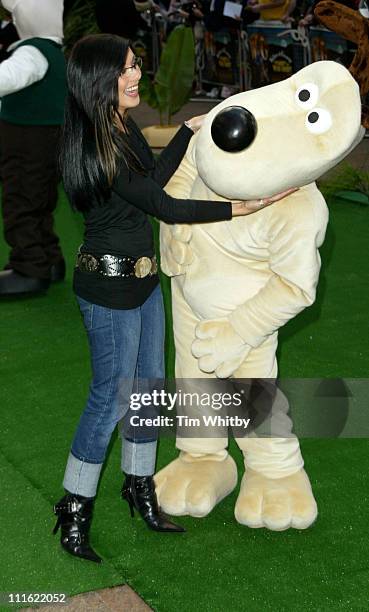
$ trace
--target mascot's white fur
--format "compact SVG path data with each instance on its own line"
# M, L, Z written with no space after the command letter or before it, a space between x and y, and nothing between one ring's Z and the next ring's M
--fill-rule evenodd
M323 61L309 65L285 81L230 97L209 112L201 129L192 139L184 160L165 189L175 197L220 200L245 200L266 197L291 187L301 188L280 202L251 215L224 222L191 225L161 226L161 258L163 271L172 278L173 317L176 354L176 379L206 379L210 377L275 378L277 374L276 352L279 328L314 302L320 267L319 247L323 244L328 217L326 204L314 181L346 156L362 138L360 93L357 83L343 66L335 62ZM251 527L266 527L273 530L308 527L316 518L317 508L296 437L259 437L251 435L236 440L244 455L246 468L235 510L236 521ZM176 437L180 456L155 476L159 501L164 510L175 515L204 516L235 487L237 480L236 464L226 450L227 437L202 438ZM218 113L230 106L244 107L253 115L257 125L257 134L251 145L238 152L226 152L213 142L211 127ZM277 394L276 401L283 405L283 397Z

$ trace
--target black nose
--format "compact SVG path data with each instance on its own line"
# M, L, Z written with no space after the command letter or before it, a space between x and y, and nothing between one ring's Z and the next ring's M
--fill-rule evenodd
M237 106L232 106L224 109L217 114L212 122L211 131L212 138L215 144L221 149L228 152L238 152L247 148L254 141L257 131L257 124L253 114L243 107Z

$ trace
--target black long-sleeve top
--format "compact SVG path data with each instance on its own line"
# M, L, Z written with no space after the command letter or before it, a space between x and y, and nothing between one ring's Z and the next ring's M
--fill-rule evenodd
M127 122L129 133L129 144L148 171L147 176L137 173L130 169L122 162L113 184L110 199L103 205L93 205L85 215L85 235L81 251L99 256L107 254L137 258L143 256L152 257L155 253L152 227L147 215L152 215L163 221L177 223L207 222L230 219L232 215L231 203L226 202L184 199L176 199L166 194L163 188L177 169L184 155L193 132L187 126L183 125L155 162L150 148L133 119L129 118ZM110 308L123 309L135 308L143 304L158 283L158 275L139 278L105 277L98 273L84 272L76 269L74 276L74 289L77 295L93 303Z

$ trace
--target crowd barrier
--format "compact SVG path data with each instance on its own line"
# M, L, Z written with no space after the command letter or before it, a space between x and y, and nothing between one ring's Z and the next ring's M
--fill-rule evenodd
M199 91L208 88L225 86L231 88L232 93L258 87L279 81L290 76L309 63L327 59L337 61L347 66L351 63L354 51L343 38L323 27L315 26L307 28L301 27L294 29L280 22L259 20L243 29L238 27L211 32L207 31L201 22L197 22L194 28L194 34L196 57L196 84ZM158 67L161 48L165 38L165 21L152 14L150 29L138 31L133 44L136 54L142 56L144 68L149 74L154 75Z

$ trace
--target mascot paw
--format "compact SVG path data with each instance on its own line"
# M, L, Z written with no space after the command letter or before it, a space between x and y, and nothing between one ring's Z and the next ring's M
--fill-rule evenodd
M182 452L180 456L155 475L156 492L159 504L166 513L173 515L189 515L195 517L203 517L210 513L215 506L235 488L237 481L237 469L234 460L227 454L220 459L217 455L201 455L200 457Z
M176 263L182 266L188 266L193 260L193 254L192 250L188 244L188 243L177 241L174 239L170 242L169 249L172 257Z
M171 276L176 276L186 273L186 267L193 261L193 254L189 244L192 234L191 226L185 225L178 225L170 226L162 223L160 230L161 258L161 268L166 275Z
M251 349L236 332L231 325L226 319L219 319L200 322L196 327L195 331L196 339L193 343L191 349L194 356L199 359L199 367L203 372L210 373L215 372L216 376L220 378L226 378L232 375L244 361Z
M185 224L175 224L172 228L172 233L174 240L179 241L177 242L187 243L191 240L192 236L192 229L191 225Z
M317 507L306 471L302 469L300 471L290 476L278 479L270 479L252 470L247 470L244 474L239 495L235 508L235 517L238 522L249 527L256 528L265 527L274 531L281 531L289 528L304 529L310 526L315 520L317 516Z

